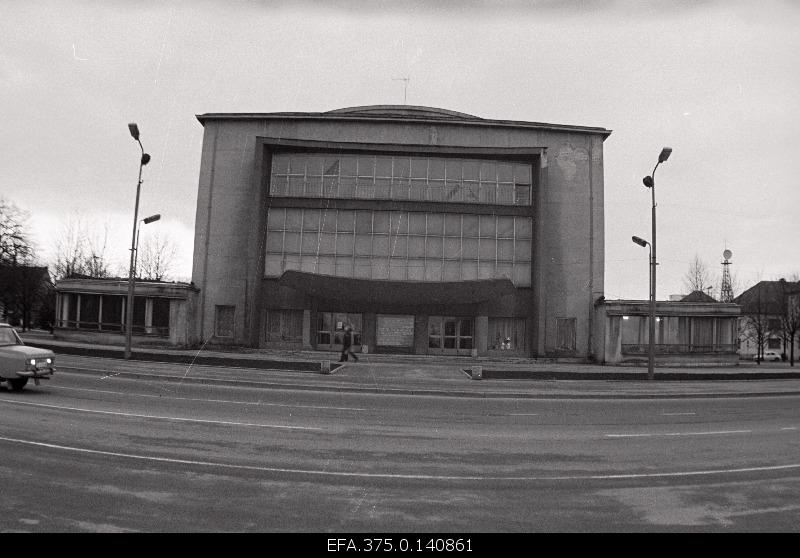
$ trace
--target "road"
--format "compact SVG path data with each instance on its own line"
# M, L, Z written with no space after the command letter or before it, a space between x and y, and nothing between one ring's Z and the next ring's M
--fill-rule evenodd
M800 396L786 396L691 399L487 399L247 388L81 373L89 359L63 357L56 378L18 393L0 390L0 511L5 519L0 531L97 532L140 531L373 532L697 531L800 531ZM177 365L129 362L127 367L168 367Z

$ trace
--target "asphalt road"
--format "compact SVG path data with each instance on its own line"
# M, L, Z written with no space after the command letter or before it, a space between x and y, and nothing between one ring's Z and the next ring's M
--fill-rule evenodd
M4 518L0 531L163 531L402 532L668 531L800 531L800 396L784 396L693 399L557 400L407 396L246 388L84 374L61 370L52 381L14 393L0 389L0 512ZM129 362L131 368L156 365Z

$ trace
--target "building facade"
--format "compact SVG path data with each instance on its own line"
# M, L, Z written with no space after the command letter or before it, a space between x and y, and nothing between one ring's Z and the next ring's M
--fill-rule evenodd
M370 106L319 113L205 114L197 117L204 127L192 278L199 290L196 321L199 342L267 348L339 349L344 326L354 327L356 350L423 354L553 356L588 358L603 351L593 306L603 293L603 142L611 131L597 128L485 119L441 109L405 106Z

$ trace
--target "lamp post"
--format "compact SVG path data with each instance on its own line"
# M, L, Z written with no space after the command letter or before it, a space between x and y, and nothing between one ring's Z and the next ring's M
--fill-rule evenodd
M129 277L128 292L126 310L126 334L124 358L129 360L131 356L133 309L134 293L135 264L139 202L142 179L142 169L150 160L150 155L145 153L139 137L139 131L136 123L129 123L128 126L131 136L136 140L140 147L141 153L137 186L133 225L132 240L130 249L131 253L129 269Z
M632 236L632 241L643 247L650 247L649 254L649 323L654 324L655 303L653 275L654 266L652 264L653 258L652 254L653 252L651 244L645 240L637 236ZM648 380L654 379L654 346L653 341L654 331L654 327L650 327L649 331L648 352Z
M670 147L664 147L661 152L651 175L644 178L643 183L646 187L651 189L652 209L652 230L651 243L650 272L650 301L648 363L648 379L653 381L654 377L655 314L656 290L656 268L657 264L656 241L656 217L655 186L654 177L657 167L668 159L672 151Z

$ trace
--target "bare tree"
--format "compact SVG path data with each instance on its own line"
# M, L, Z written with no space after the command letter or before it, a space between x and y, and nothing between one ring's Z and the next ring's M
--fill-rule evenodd
M29 263L33 257L34 250L27 231L25 223L29 220L29 214L4 198L0 198L0 265L12 265Z
M82 275L90 277L101 278L110 276L109 263L106 256L108 229L105 224L102 237L90 234L88 224L78 215L73 215L65 224L61 234L56 242L56 259L53 266L55 277L61 279L73 275Z
M142 278L153 280L163 280L168 276L176 254L176 246L169 236L162 237L157 233L152 236L147 238L139 249L137 257L137 275Z
M781 326L784 339L784 355L786 354L787 344L789 349L789 357L790 366L794 366L795 356L795 340L800 330L800 276L794 273L789 282L782 279L781 284L782 306L783 314L781 317Z
M713 287L714 282L711 277L711 273L708 267L696 253L694 259L684 277L684 285L689 293L696 291L706 292L708 288Z

